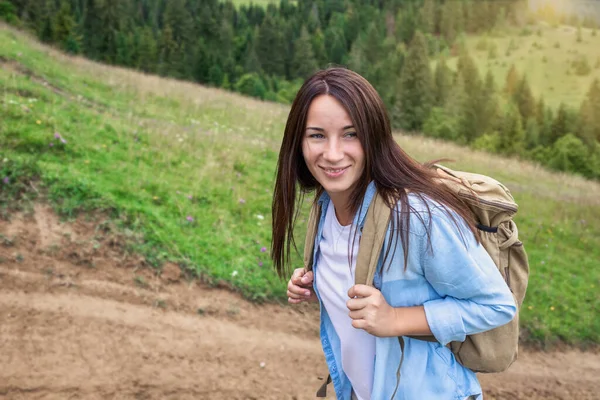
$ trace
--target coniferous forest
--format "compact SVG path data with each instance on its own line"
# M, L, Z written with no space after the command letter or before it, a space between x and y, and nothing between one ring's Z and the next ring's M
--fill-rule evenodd
M466 35L491 34L508 26L526 26L532 16L524 0L302 0L298 1L282 0L267 7L216 0L0 0L0 18L32 32L42 41L53 44L67 52L103 62L231 90L270 101L290 103L303 80L315 70L332 65L343 65L357 71L372 83L385 101L395 128L453 141L478 149L536 161L553 169L578 173L589 178L600 179L600 80L592 81L579 108L564 103L553 108L545 104L544 98L533 94L526 73L513 66L503 81L495 81L490 71L480 71L464 43ZM556 15L548 8L538 13L538 17L578 26L578 41L582 26L597 31L597 20ZM457 68L450 68L447 59L458 56ZM490 47L488 57L492 58L496 49Z

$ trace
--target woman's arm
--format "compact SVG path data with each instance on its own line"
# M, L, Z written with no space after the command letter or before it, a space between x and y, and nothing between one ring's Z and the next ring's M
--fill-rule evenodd
M467 335L483 332L505 324L511 321L517 310L513 296L493 261L482 245L478 244L464 222L461 225L462 235L448 215L439 209L432 210L430 235L432 242L432 249L427 249L425 238L421 242L421 257L424 276L441 298L424 303L424 313L431 331L437 340L444 345L452 341L464 341Z

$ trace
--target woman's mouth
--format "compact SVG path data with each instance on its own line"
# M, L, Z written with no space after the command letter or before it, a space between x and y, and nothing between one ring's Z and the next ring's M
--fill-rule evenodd
M329 168L321 167L327 177L334 178L336 178L342 175L349 167L337 168Z

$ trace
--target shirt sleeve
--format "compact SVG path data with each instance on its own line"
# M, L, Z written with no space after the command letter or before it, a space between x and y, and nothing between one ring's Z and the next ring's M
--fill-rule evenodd
M445 212L436 208L431 214L430 234L432 247L428 247L426 234L421 241L421 257L424 276L441 298L424 303L425 314L430 328L436 339L444 345L452 341L464 341L467 335L483 332L505 324L512 320L517 310L512 294L492 259L483 246L477 243L471 231L457 214L453 214L459 223L460 230Z

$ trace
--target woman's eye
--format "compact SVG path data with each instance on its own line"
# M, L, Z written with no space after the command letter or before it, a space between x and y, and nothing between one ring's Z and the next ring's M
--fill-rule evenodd
M323 134L315 133L314 133L309 135L309 138L320 139L324 137L324 135Z
M353 138L357 136L356 132L349 132L345 134L345 137Z

